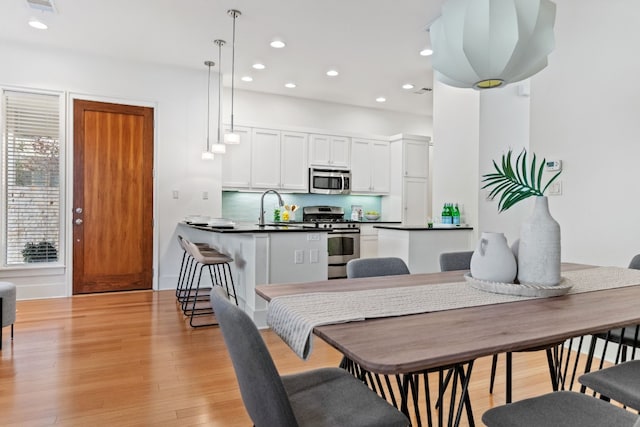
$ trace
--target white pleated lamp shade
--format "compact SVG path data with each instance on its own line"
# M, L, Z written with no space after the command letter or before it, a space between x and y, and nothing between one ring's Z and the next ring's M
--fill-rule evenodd
M553 28L555 20L556 6L551 0L450 0L442 6L442 14L430 27L430 36L434 52L432 59L435 77L440 81L453 87L483 89L497 87L526 79L547 67L547 57L555 47Z

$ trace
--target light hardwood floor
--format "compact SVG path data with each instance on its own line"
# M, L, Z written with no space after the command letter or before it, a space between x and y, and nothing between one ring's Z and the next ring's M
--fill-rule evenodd
M9 328L4 329L3 348L0 352L0 426L42 426L51 425L74 426L251 426L240 397L232 366L218 327L191 329L176 305L173 291L102 294L19 302L14 342L9 341ZM314 340L314 351L309 361L303 362L273 333L264 330L263 335L281 373L285 374L319 367L336 366L341 358L339 353L318 339ZM544 352L514 354L514 400L545 393L551 390ZM485 409L504 403L504 358L500 359L495 395L487 393L491 358L478 360L473 370L470 393L477 425Z

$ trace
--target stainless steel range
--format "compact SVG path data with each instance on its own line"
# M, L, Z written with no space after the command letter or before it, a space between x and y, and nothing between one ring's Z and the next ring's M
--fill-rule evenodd
M331 230L327 237L328 245L328 279L346 278L346 263L352 259L356 259L360 257L360 223L344 219L344 210L342 207L330 206L309 206L303 208L303 218L302 225L306 227L322 228Z

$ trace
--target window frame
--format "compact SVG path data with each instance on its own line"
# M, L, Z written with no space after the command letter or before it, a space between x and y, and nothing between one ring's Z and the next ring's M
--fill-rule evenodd
M8 272L20 270L31 270L30 275L40 275L45 274L53 268L65 267L67 258L66 223L66 204L67 184L66 180L67 150L67 137L66 124L67 112L66 108L67 102L66 92L32 88L5 86L0 86L0 125L0 195L2 199L0 206L0 254L0 271ZM5 136L6 118L6 107L4 98L5 92L16 92L39 95L58 96L59 124L59 174L58 178L59 200L58 249L57 261L14 264L7 264L7 245L4 244L7 238L8 185L5 167L7 159L7 153Z

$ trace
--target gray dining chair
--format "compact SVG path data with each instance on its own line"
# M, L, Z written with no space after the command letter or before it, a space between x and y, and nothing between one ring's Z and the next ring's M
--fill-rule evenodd
M211 294L211 303L232 361L245 407L256 427L337 426L404 427L411 425L407 417L373 392L361 381L340 368L326 368L290 375L280 376L258 329L246 313L229 301L226 291L220 287L215 287Z
M567 391L559 391L524 400L490 409L483 414L482 420L487 427L534 427L551 426L574 427L602 427L606 426L627 427L640 427L640 420L637 415L599 399L579 393Z
M598 340L602 340L603 342L598 369L603 369L605 358L609 344L617 344L618 346L613 363L618 364L636 358L636 353L640 353L640 325L631 325L626 327L613 329L603 333L591 335L591 342L587 354L587 359L585 365L585 373L590 373L595 356ZM630 269L640 270L640 254L633 256L628 267ZM581 392L585 391L584 386L581 386Z
M349 261L346 266L347 274L347 278L357 278L383 276L394 275L411 274L406 264L402 259L395 257L379 257L377 258L368 258L354 259Z
M640 360L636 360L626 362L582 375L577 379L581 384L599 394L602 399L607 401L614 400L626 406L634 409L640 412Z
M439 257L439 262L441 271L469 270L470 266L471 258L473 254L473 251L461 251L459 252L453 252L441 253Z

